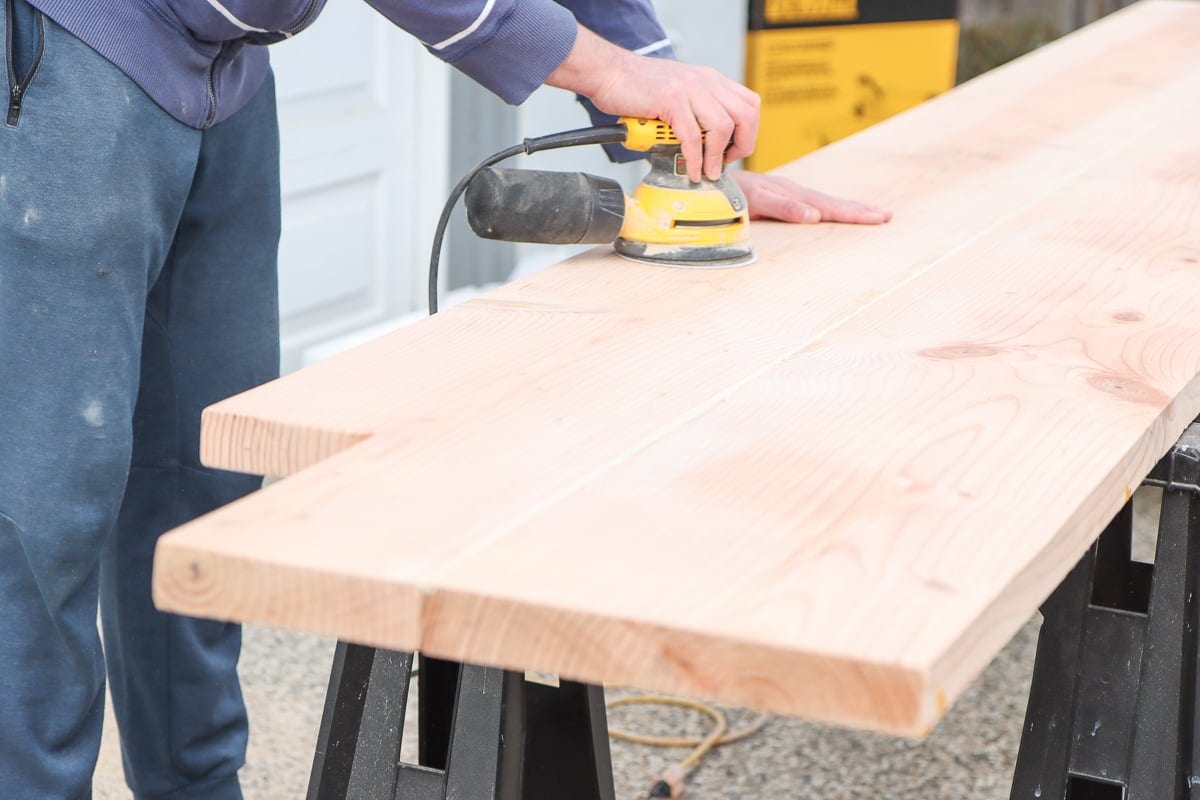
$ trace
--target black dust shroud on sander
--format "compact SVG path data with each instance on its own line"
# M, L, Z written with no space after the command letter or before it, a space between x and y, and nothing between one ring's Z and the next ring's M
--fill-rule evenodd
M437 312L437 276L441 245L452 208L465 190L468 223L480 237L513 242L556 244L612 244L619 255L638 262L675 267L708 268L736 267L751 263L755 257L748 236L749 220L746 199L738 186L724 171L718 180L689 181L679 142L667 124L660 121L622 118L618 124L581 129L529 139L483 160L455 186L443 210L435 236L429 274L429 314ZM649 154L650 170L631 196L626 197L617 181L588 174L497 168L493 165L513 156L566 147L614 142Z

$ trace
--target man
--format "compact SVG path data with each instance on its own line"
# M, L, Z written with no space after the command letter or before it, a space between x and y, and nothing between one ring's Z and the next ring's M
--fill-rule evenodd
M319 14L323 0L0 0L8 94L0 148L0 798L87 798L99 744L107 673L120 727L127 780L137 798L238 798L247 724L236 673L239 627L161 614L150 605L150 558L158 534L254 489L255 478L205 469L197 462L199 414L204 406L274 377L278 361L276 254L279 229L278 147L273 88L264 45L296 34ZM693 179L751 151L759 115L756 95L711 70L631 52L642 48L669 56L664 35L646 0L443 0L371 0L373 6L426 43L429 49L514 104L545 82L587 96L598 112L664 118L680 136ZM754 212L796 221L885 222L885 212L811 192L788 182L743 173L740 177ZM98 599L104 626L104 651L95 626Z

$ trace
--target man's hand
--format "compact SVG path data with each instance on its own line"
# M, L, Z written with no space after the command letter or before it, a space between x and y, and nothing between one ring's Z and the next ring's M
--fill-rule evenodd
M572 52L548 78L546 84L583 94L605 113L661 120L669 124L680 142L690 181L698 182L703 174L714 181L720 177L724 164L752 154L759 124L760 100L756 93L712 69L670 60L637 55L606 40L580 25ZM866 204L840 199L803 187L785 178L733 169L730 174L746 194L751 217L805 223L827 221L878 225L891 219L891 213Z
M713 69L670 60L637 55L606 40L580 25L575 45L567 58L547 79L547 84L577 92L589 98L600 110L611 114L661 120L669 124L680 142L691 181L698 182L702 173L713 180L719 179L725 160L732 161L749 155L753 150L758 128L760 102L757 94Z
M743 170L732 170L728 172L745 194L752 219L771 219L797 223L835 222L861 224L879 224L888 222L892 217L891 212L868 204L837 198L802 186L787 178Z

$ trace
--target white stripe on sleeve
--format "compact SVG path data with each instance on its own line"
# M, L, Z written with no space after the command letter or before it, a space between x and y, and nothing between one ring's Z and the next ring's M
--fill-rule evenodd
M486 4L476 19L470 25L459 32L433 45L433 49L438 50L444 49L467 37L477 30L487 18L490 14L495 4L495 0L487 0Z
M270 33L270 31L247 24L238 18L231 12L218 0L208 0L206 1L228 21L236 27L245 32L264 33Z

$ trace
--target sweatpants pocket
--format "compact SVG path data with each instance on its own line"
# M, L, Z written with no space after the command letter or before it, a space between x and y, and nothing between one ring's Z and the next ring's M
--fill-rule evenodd
M5 57L8 93L6 123L10 127L16 127L19 121L25 96L36 75L41 64L45 49L45 16L23 0L5 0Z

